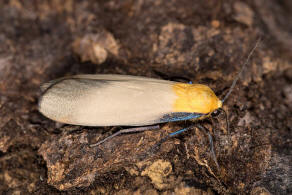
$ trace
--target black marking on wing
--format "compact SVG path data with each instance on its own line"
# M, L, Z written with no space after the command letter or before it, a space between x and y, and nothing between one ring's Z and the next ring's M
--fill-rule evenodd
M200 118L202 116L206 114L199 113L195 113L181 112L171 112L173 113L166 114L161 118L157 121L160 123L168 122L181 121L187 120Z
M46 84L49 85L44 89L42 94L44 94L48 91L54 87L56 87L63 82L69 81L70 82L75 82L79 84L80 86L85 87L90 87L88 86L95 87L100 86L100 88L103 84L103 86L111 81L103 80L95 80L91 79L77 78L67 78L66 77L52 81ZM71 83L73 84L75 83ZM77 86L76 84L75 86ZM64 90L66 90L65 88Z

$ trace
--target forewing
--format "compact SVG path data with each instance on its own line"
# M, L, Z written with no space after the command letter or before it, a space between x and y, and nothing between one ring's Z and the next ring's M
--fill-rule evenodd
M69 77L55 80L43 85L43 95L40 100L39 105L39 110L47 117L59 122L78 125L94 126L137 125L147 125L159 122L164 122L162 118L172 112L172 107L176 97L171 86L176 82L154 79L150 78L118 75L76 75L78 76Z

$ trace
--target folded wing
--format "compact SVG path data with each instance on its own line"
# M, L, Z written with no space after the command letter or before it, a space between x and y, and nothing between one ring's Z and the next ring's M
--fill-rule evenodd
M177 98L172 88L175 82L149 78L124 75L77 75L75 76L62 78L50 82L42 86L43 94L39 102L39 111L49 118L56 121L69 124L92 126L116 126L120 125L131 126L139 126L152 124L167 121L167 117L173 112L173 104L176 98Z

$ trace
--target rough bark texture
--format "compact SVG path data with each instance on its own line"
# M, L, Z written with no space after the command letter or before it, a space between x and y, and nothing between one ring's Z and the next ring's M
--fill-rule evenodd
M292 120L292 22L292 5L290 0L251 1L185 0L176 1L160 0L61 1L57 0L49 1L36 0L32 1L1 1L0 2L0 192L10 194L28 193L55 194L103 193L108 194L225 194L292 194L291 172L292 150L291 138ZM41 83L63 76L84 73L106 73L140 75L157 78L169 79L175 77L185 77L196 83L208 84L222 99L259 36L263 40L256 50L233 93L223 106L229 115L230 133L226 132L226 123L223 115L198 122L210 130L214 139L214 146L220 168L218 169L211 154L207 135L196 128L164 142L158 147L152 147L169 133L195 123L189 121L185 122L162 124L160 130L118 136L97 147L92 148L88 145L117 131L120 127L104 127L92 128L67 125L61 126L37 113L37 102L41 94L39 88Z

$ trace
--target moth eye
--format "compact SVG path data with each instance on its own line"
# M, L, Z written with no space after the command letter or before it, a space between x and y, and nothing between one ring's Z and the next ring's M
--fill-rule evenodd
M220 110L216 109L218 110L213 111L211 114L212 117L215 117L219 115L220 114Z

